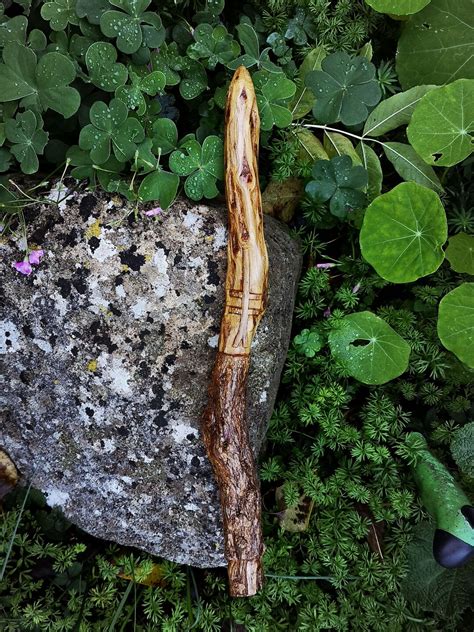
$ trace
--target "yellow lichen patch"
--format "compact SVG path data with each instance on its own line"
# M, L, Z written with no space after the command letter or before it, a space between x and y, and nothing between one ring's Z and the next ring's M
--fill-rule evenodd
M122 264L121 267L121 271L124 272L129 272L130 270L129 266L126 264Z
M144 255L145 257L145 262L149 262L148 263L152 261L152 255L150 254L146 254Z
M93 223L86 229L85 234L86 239L89 239L93 237L100 237L101 233L100 219L98 219Z
M95 372L97 369L98 364L97 359L93 359L89 361L86 368L87 368L87 370L91 372Z

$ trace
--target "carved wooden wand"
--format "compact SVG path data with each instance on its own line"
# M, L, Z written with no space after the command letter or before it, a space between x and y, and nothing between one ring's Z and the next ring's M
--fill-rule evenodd
M267 293L268 259L264 237L261 198L258 176L258 153L260 122L253 83L249 73L242 65L236 71L229 87L226 109L225 142L225 175L229 225L225 308L221 323L218 351L209 388L209 402L203 418L202 430L205 446L219 486L225 538L225 553L228 564L229 589L231 596L250 596L255 594L263 584L262 556L264 551L261 522L261 496L255 461L249 441L246 413L246 389L250 349L254 333L264 313Z

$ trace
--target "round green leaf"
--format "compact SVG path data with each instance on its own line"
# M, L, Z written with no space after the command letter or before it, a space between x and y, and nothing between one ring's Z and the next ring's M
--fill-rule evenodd
M165 118L158 118L153 124L153 149L157 152L159 151L162 156L176 149L178 137L178 133L176 125L171 119Z
M460 78L474 78L474 39L472 35L474 27L474 13L472 0L432 0L430 4L409 19L403 29L398 45L396 70L402 86L405 89L418 85L427 84L443 85Z
M395 283L408 283L430 274L437 270L444 258L442 247L447 238L447 223L445 211L438 195L433 191L423 186L411 182L400 184L389 192L378 197L369 206L366 211L360 235L360 245L363 256L375 269L382 278Z
M440 301L437 328L439 337L442 343L448 350L453 352L459 359L470 367L474 369L474 283L464 283L450 292Z
M448 246L445 253L446 257L450 263L452 269L459 273L465 273L474 275L474 235L469 235L465 233L459 233L449 239Z
M431 0L365 0L369 5L378 12L395 15L407 15L417 13L427 5L428 5Z
M175 199L179 183L179 177L175 174L159 169L145 176L140 185L138 194L141 201L155 201L164 209L168 208Z
M408 139L416 151L428 164L442 166L451 166L460 162L470 155L474 147L473 133L474 129L474 80L466 79L460 79L453 83L428 92L420 101L414 111L407 131Z
M85 56L85 60L89 73L90 78L95 85L105 91L111 92L115 90L120 86L124 85L127 80L128 73L126 67L120 63L116 63L117 56L117 52L115 48L112 44L105 42L94 42L88 49Z
M370 312L364 311L346 316L342 320L340 328L333 330L329 335L329 343L332 355L342 363L351 376L366 384L383 384L401 375L407 368L411 349L407 342L398 334L382 319Z

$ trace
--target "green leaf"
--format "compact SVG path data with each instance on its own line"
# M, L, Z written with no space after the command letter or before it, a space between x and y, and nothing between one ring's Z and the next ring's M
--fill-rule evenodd
M149 12L145 11L152 0L109 0L110 4L123 10L121 11L110 10L103 13L100 19L100 26L102 31L107 37L116 38L117 47L121 52L129 54L137 51L144 43L150 47L157 48L162 44L165 38L165 32L160 18L156 12Z
M313 20L302 7L296 7L295 17L289 20L285 36L286 39L293 40L297 46L305 46L308 42L308 37L311 39L316 39L317 33Z
M292 120L292 116L290 111L287 106L287 102L294 94L297 86L282 73L271 73L263 70L256 72L253 76L253 81L255 86L257 102L261 121L261 129L268 132L274 126L281 128L289 126Z
M368 117L364 127L363 134L365 136L377 137L383 135L396 128L409 123L413 112L416 106L424 95L435 87L434 85L420 85L403 92L394 95L378 104Z
M313 114L320 123L334 123L340 121L349 126L364 122L368 115L368 106L375 106L379 101L382 94L378 83L375 78L376 67L364 57L352 57L343 52L336 52L323 59L321 64L322 70L309 72L306 76L305 83L313 92L316 97L316 102L313 108Z
M447 294L441 301L439 306L438 321L437 328L439 337L443 345L469 367L474 369L474 283L464 283L459 286Z
M469 235L465 233L459 233L449 239L447 248L445 252L446 259L448 260L453 270L459 273L466 273L474 276L474 235Z
M144 137L144 129L136 118L127 118L128 112L126 105L118 99L113 99L108 106L103 102L99 101L94 102L90 110L90 117L91 123L81 130L79 138L79 147L90 152L91 159L99 165L106 162L110 156L111 146L117 159L122 162L132 159L136 150L136 144L142 141Z
M215 197L219 192L216 186L216 179L223 179L223 141L217 136L207 136L203 142L202 148L198 141L191 139L184 142L179 149L173 152L169 159L169 164L172 171L178 175L187 176L185 183L185 192L188 197L197 201L204 197L209 198Z
M11 154L6 148L0 147L0 173L3 173L9 170L13 158Z
M182 71L183 77L179 86L179 90L182 97L187 100L193 99L200 95L208 86L208 82L206 70L200 62L186 58L184 58L182 62Z
M432 0L428 6L408 20L399 39L396 68L401 84L404 89L423 84L446 84L460 78L474 78L474 39L472 35L474 27L474 14L472 0Z
M470 422L458 429L453 433L450 448L452 456L461 472L467 476L474 478L474 422Z
M179 184L179 176L175 174L164 171L160 168L152 173L148 174L141 182L138 193L139 198L143 201L156 201L161 208L165 209L169 207L176 197L177 191Z
M61 31L67 28L68 24L75 25L77 26L79 22L75 9L75 0L54 0L49 2L44 3L41 8L41 17L50 23L51 29L55 31Z
M158 118L153 124L153 150L162 155L165 155L177 148L178 132L175 124L172 120L165 118Z
M20 163L23 173L30 174L35 173L38 169L39 165L37 154L43 154L44 149L48 140L48 135L42 128L42 120L31 111L27 111L17 115L15 119L8 119L5 124L5 130L6 138L12 143L11 152Z
M336 156L329 161L325 160L320 160L315 163L312 172L313 179L306 186L306 192L318 203L329 201L329 207L332 214L341 218L346 217L348 212L364 206L366 202L366 195L360 190L367 186L367 173L361 165L353 166L350 156Z
M303 329L299 335L295 336L294 340L294 344L298 352L308 357L314 357L317 352L322 348L324 342L319 332L315 330Z
M227 31L227 29L221 24L213 28L210 24L199 24L194 31L195 42L187 47L187 56L196 60L206 59L207 68L214 69L219 62L224 65L234 59L240 53L240 46Z
M227 67L233 70L242 65L248 68L255 66L262 68L270 72L281 73L281 68L269 60L269 47L260 52L258 37L252 25L247 22L242 22L237 26L237 30L240 42L245 50L245 53L227 64Z
M374 200L366 210L360 236L360 244L363 257L372 265L381 277L394 283L407 283L432 273L438 269L444 258L442 247L447 237L447 224L446 215L438 195L434 191L415 183L403 183Z
M183 67L183 59L179 53L176 42L173 42L169 44L163 43L157 51L153 51L151 55L152 70L157 70L164 73L166 78L166 85L176 85L179 83L180 79L179 71L181 71Z
M406 181L412 181L427 187L439 193L444 190L437 176L432 168L424 162L411 145L395 142L387 142L382 144L386 155L399 175Z
M407 548L407 563L408 569L401 586L404 597L423 610L434 611L445 620L451 617L460 617L463 611L471 606L474 600L474 566L470 564L457 569L447 569L439 565L433 557L433 542L436 525L422 522L415 527L412 540Z
M122 85L126 83L128 75L127 67L120 63L116 63L117 57L117 52L115 48L112 44L105 42L94 42L88 49L85 56L85 60L91 81L98 87L105 91L112 92Z
M3 52L4 64L0 64L0 102L5 102L24 99L22 103L25 107L34 106L45 110L49 108L61 114L66 118L72 116L80 106L80 96L78 91L68 85L75 79L76 75L74 64L65 56L56 52L47 53L40 58L38 63L36 53L18 43L14 42L6 45Z
M432 0L366 0L367 4L377 11L381 13L404 16L416 13L423 9Z
M301 65L298 72L298 82L295 94L289 105L292 115L293 120L303 117L311 111L315 101L315 97L313 92L309 90L305 83L306 76L310 71L317 70L321 70L321 62L326 56L326 52L323 46L318 46L310 51L306 56Z
M336 132L328 132L326 131L323 138L325 150L327 151L329 157L346 155L350 156L354 164L363 164L351 141L347 136Z
M300 145L301 149L298 156L304 161L314 163L316 159L329 160L329 157L321 142L310 130L303 127L298 127L292 131L297 140Z
M424 96L416 107L407 130L408 139L418 153L428 164L440 166L451 166L460 162L469 156L474 148L474 80L460 79L454 83L433 90Z
M81 18L86 18L91 24L98 25L100 24L100 19L103 13L110 8L109 0L76 0L76 14Z
M407 368L411 349L407 342L398 334L382 319L370 312L365 311L348 315L343 318L338 328L329 333L329 343L332 355L341 362L350 375L363 383L372 385L383 384L401 375Z
M137 68L129 71L129 77L131 81L131 85L120 86L115 92L115 96L124 102L127 106L129 110L137 110L137 114L141 116L146 112L147 104L144 95L155 96L165 88L166 80L164 73L158 71L148 72L146 67L142 68Z
M377 154L372 148L362 141L356 148L356 151L368 175L367 196L369 202L370 202L380 195L382 189L383 175L381 164Z
M21 44L24 44L26 40L26 34L28 26L28 21L26 17L21 15L2 21L0 20L0 48L1 48L10 42L17 42Z

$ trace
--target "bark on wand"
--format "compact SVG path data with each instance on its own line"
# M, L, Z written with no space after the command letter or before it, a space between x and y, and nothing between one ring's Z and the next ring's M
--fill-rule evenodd
M258 149L260 124L254 88L249 72L242 66L236 70L228 91L226 110L225 141L225 165L226 191L229 221L225 309L221 323L218 351L209 388L209 401L202 423L203 440L219 486L225 538L225 553L228 564L229 589L231 596L251 596L259 590L263 582L262 556L264 551L261 523L261 498L256 466L249 440L246 417L246 387L251 343L256 328L264 313L267 293L268 259L264 237L261 198L258 177Z

